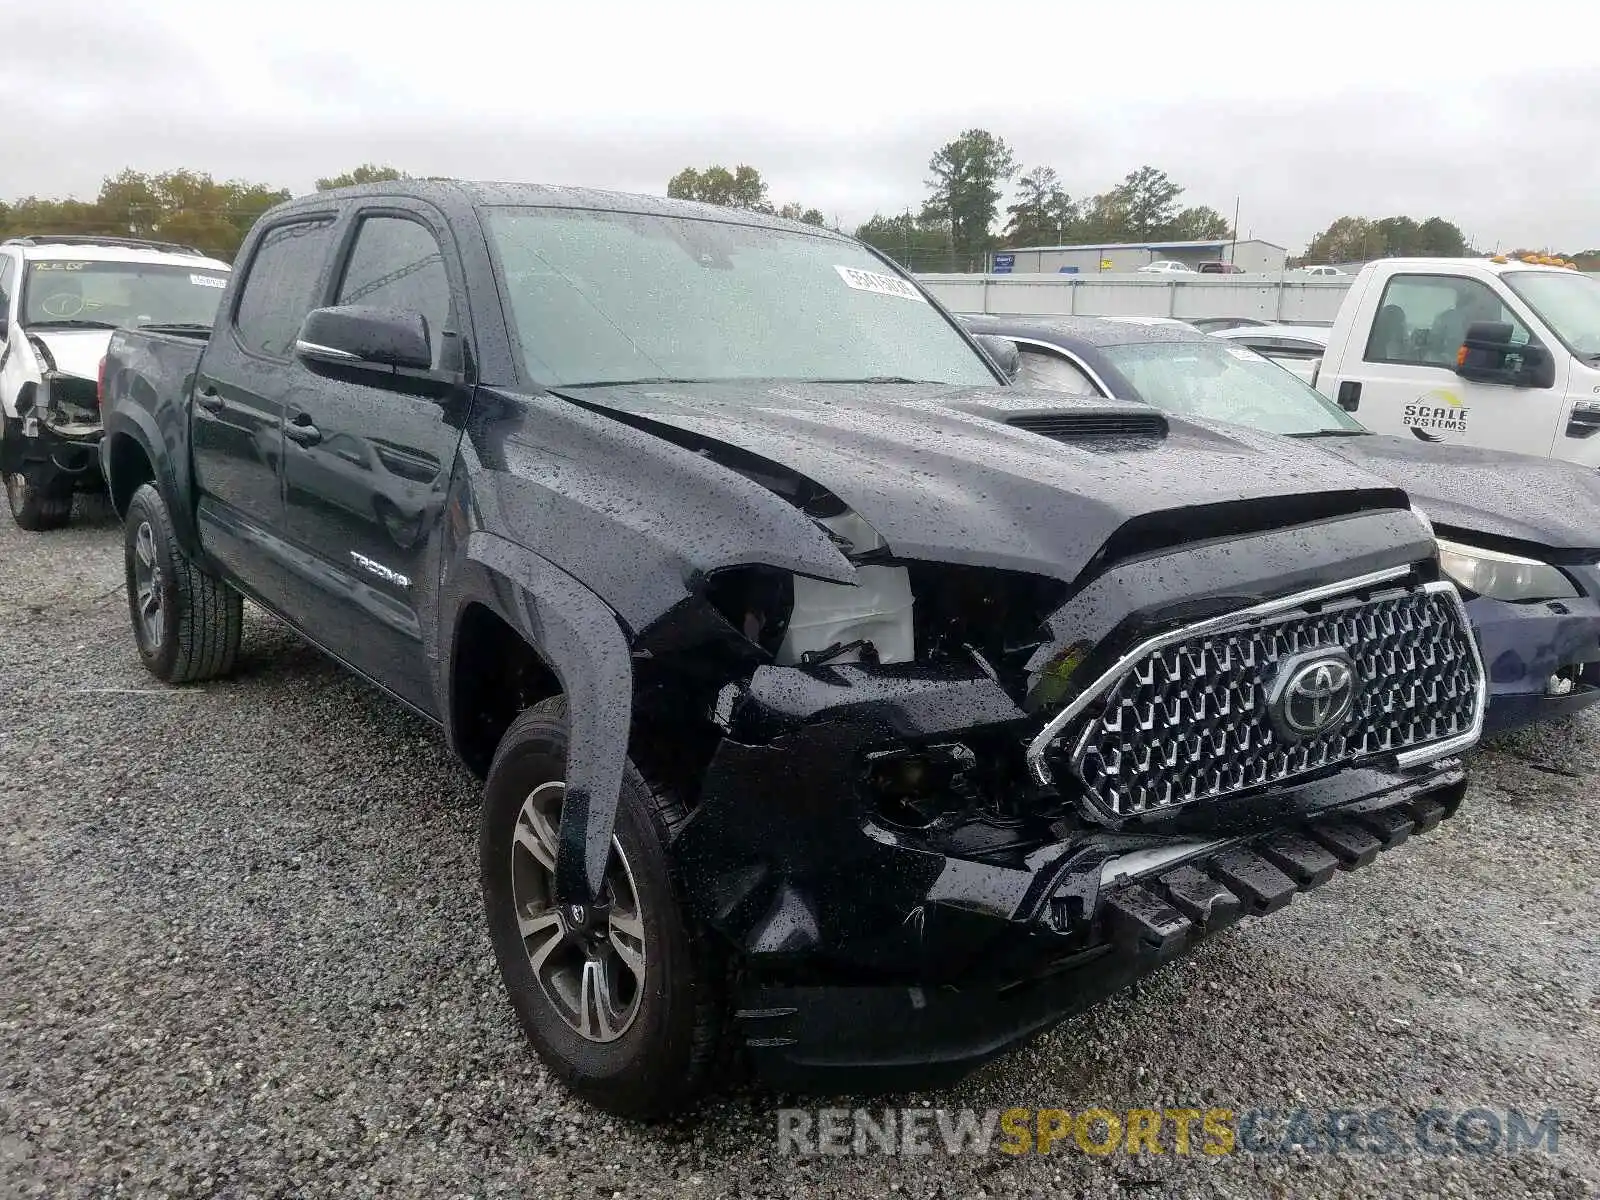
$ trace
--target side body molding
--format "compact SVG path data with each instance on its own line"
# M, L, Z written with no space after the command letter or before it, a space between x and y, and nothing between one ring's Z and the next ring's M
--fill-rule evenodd
M474 530L467 539L467 558L515 585L511 599L517 623L559 679L568 701L569 744L556 870L556 900L563 904L592 905L600 893L613 832L628 745L632 704L632 663L628 639L615 613L591 591L547 560L498 535Z

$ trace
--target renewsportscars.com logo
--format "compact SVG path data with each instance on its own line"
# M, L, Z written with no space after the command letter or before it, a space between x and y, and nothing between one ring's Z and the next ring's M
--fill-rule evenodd
M1100 1157L1120 1154L1218 1157L1231 1154L1464 1155L1558 1152L1560 1113L1552 1108L1532 1117L1517 1109L1475 1107L1459 1110L1431 1108L1413 1116L1395 1109L1162 1107L1115 1110L1099 1107L1074 1110L1060 1108L948 1109L924 1108L777 1110L777 1149L782 1155L959 1155L1080 1153Z

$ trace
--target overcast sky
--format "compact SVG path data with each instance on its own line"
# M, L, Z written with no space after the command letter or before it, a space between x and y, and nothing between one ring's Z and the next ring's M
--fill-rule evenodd
M982 126L1007 139L1023 166L1054 165L1075 197L1103 190L1143 162L1163 168L1187 189L1184 200L1230 213L1242 197L1241 231L1297 249L1339 214L1448 216L1480 246L1547 245L1570 252L1600 245L1600 12L1578 3L1478 7L1458 0L1384 3L1066 3L821 1L779 6L691 0L492 4L482 1L139 0L119 7L77 0L22 5L0 6L0 196L94 194L102 177L128 166L151 172L182 166L308 192L315 178L373 160L419 174L580 184L658 193L681 166L747 162L761 170L776 202L802 201L847 224L920 205L931 151L964 128Z

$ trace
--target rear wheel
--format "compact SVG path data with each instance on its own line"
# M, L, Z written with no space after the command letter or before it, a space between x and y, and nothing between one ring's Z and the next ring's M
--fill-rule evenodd
M187 560L178 544L165 503L154 485L144 484L134 493L125 518L125 578L131 619L140 656L148 670L163 681L176 684L202 681L227 674L233 668L242 631L242 598L220 579Z
M637 1119L665 1116L688 1105L709 1078L721 1032L723 1005L717 961L680 904L672 868L670 838L683 813L627 766L601 903L590 910L558 904L553 891L557 838L566 791L564 778L567 744L565 703L558 698L523 713L504 734L486 783L481 821L480 868L491 941L511 1000L527 1036L550 1069L576 1093L608 1112Z

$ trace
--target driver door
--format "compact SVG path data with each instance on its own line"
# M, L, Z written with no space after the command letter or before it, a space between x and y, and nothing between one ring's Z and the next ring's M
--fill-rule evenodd
M1510 324L1513 343L1539 343L1522 313L1482 281L1460 276L1396 273L1387 283L1362 357L1360 406L1354 415L1371 430L1432 443L1453 443L1548 457L1564 417L1566 358L1558 355L1555 387L1535 388L1467 380L1455 373L1456 355L1468 325L1480 320Z

